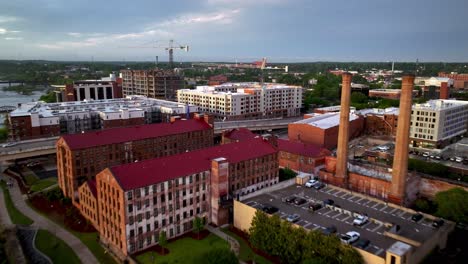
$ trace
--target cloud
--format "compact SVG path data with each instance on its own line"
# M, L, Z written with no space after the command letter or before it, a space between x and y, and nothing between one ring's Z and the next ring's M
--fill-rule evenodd
M156 28L160 28L178 26L183 26L190 25L211 23L224 24L228 24L232 23L237 14L240 12L240 9L233 9L235 10L220 11L208 13L194 14L188 14L180 16L174 19L167 20L159 23L154 24L150 27Z
M0 34L14 33L17 34L15 33L19 33L22 31L15 31L17 30L12 31L8 30L5 28L0 28Z
M0 34L6 34L7 32L8 31L4 28L0 28Z
M5 23L17 21L22 19L18 18L20 17L10 16L6 16L0 15L0 23Z
M73 37L80 37L83 35L80 33L74 32L70 32L66 34Z
M245 7L255 5L277 4L287 3L289 1L283 0L206 0L205 4L216 6L229 7L227 6Z
M3 39L8 40L23 40L23 38L21 37L6 37Z

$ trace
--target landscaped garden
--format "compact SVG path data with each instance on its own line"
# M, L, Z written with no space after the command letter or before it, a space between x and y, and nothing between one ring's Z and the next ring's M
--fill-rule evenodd
M49 232L45 230L39 229L37 233L35 241L36 248L46 255L51 259L53 263L66 263L68 264L81 263L79 259L73 250L62 240Z
M255 261L255 263L262 264L272 263L272 262L260 255L256 254L252 248L251 248L249 243L247 239L242 237L234 232L229 229L231 228L223 228L222 231L237 240L240 246L239 257L239 259L245 262L251 262Z
M30 218L21 213L14 205L12 200L7 186L5 182L1 181L0 184L1 188L3 189L3 193L6 206L7 210L12 222L15 224L24 225L30 225L34 222Z
M161 255L161 250L153 249L137 256L136 259L141 264L164 263L209 263L207 255L213 250L218 249L226 249L229 253L229 244L224 240L213 234L209 234L208 236L202 239L198 240L189 236L184 237L170 242L165 246L167 254ZM223 264L229 264L224 262L223 262Z

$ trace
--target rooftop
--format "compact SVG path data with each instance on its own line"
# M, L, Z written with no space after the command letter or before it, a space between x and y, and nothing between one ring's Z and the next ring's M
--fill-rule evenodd
M356 112L357 114L364 115L399 115L399 108L395 107L390 107L385 109L377 108L363 109Z
M305 124L321 128L322 129L326 129L337 126L339 125L340 117L340 113L338 112L336 113L327 113L298 121L293 123L294 124ZM350 113L349 118L350 122L358 119L360 117L354 113Z
M258 135L245 128L237 128L239 129L234 129L227 131L224 133L224 137L228 138L232 140L235 140L240 141L254 138Z
M75 134L63 135L62 137L71 150L86 148L133 141L184 133L193 131L208 130L213 128L203 120L190 119L188 120L178 120L172 123L163 123L129 127L116 128L104 130L96 132L87 132L80 134Z
M461 106L468 105L468 101L454 100L448 100L438 99L436 100L430 100L423 104L414 104L412 108L414 109L427 110L440 110L444 109L455 108Z
M278 139L278 147L280 151L285 151L291 153L297 154L308 157L313 157L330 155L331 153L327 149L316 146L316 145L297 142L282 139Z
M241 161L248 160L276 153L275 148L265 140L259 138L250 140L217 146L170 156L133 163L116 166L110 169L120 185L125 190L130 190L154 184L204 171L210 170L212 160L219 158L225 158L230 163L236 163Z

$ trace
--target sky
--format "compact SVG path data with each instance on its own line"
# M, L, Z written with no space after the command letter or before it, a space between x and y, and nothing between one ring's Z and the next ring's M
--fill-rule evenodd
M189 45L189 52L178 49L174 51L175 61L255 61L264 57L273 62L352 61L423 61L468 62L468 24L467 19L468 1L464 0L130 0L103 1L99 0L0 0L0 59L16 59L120 61L154 61L157 55L160 61L168 61L166 47L172 38L177 46Z

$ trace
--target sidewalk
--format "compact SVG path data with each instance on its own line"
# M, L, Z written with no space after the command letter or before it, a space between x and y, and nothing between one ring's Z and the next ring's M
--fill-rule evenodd
M65 229L39 214L27 205L25 201L27 197L22 195L20 191L16 181L13 181L13 187L9 189L11 197L14 203L15 207L25 215L34 220L32 227L43 229L47 230L61 239L71 247L75 252L80 259L83 264L92 264L99 263L95 257L87 247L76 237Z
M227 241L230 245L231 250L237 255L235 256L239 256L240 246L237 240L233 238L227 234L223 232L218 228L208 225L206 225L207 230L221 238ZM239 263L245 263L239 259Z

